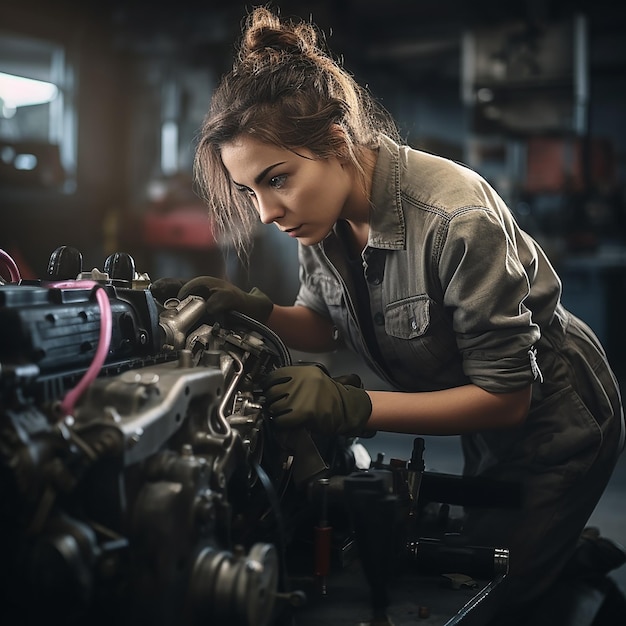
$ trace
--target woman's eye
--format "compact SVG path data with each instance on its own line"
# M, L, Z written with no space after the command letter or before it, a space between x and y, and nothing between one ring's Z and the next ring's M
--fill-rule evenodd
M278 175L280 176L275 176L270 179L269 181L269 185L274 188L279 189L283 186L288 176L284 175Z
M235 185L235 188L240 192L249 195L249 196L254 197L255 195L254 191L251 189L247 187L240 185Z

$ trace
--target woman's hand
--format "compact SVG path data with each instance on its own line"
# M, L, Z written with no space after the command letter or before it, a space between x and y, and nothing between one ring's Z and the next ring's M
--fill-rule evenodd
M333 379L317 365L294 365L276 369L268 375L263 384L266 400L266 409L277 428L289 429L305 426L313 431L328 435L341 435L356 436L362 431L370 415L372 406L368 393L362 389L359 377L355 375ZM344 384L339 380L348 381L353 384Z
M249 292L245 292L231 283L222 279L210 276L200 276L187 281L165 278L157 280L151 285L150 290L156 298L162 301L168 297L176 297L181 300L192 294L206 299L206 311L212 316L231 311L237 311L262 323L266 322L270 315L274 306L272 301L265 294L255 287Z

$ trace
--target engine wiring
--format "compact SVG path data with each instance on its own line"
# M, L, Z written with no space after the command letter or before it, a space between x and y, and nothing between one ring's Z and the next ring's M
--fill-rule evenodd
M78 400L100 372L108 355L112 333L112 316L109 298L103 286L95 281L87 280L75 280L73 281L65 281L53 282L48 285L50 287L64 289L84 289L89 288L93 289L99 306L101 320L98 345L93 359L88 368L76 386L69 390L60 403L60 408L64 416L71 416Z
M21 279L21 274L19 268L17 264L10 254L4 250L0 248L0 270L7 270L9 272L10 282L18 283ZM0 271L0 275L2 272Z

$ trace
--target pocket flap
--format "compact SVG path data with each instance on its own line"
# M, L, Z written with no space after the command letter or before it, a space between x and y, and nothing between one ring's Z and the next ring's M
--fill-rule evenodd
M424 335L430 326L431 300L425 295L423 296L417 296L388 305L385 314L385 331L391 336L402 339L412 339Z

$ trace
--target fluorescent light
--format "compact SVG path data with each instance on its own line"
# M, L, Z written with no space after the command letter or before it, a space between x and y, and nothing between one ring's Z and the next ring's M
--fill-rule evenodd
M52 83L13 75L0 72L0 98L3 109L11 111L20 107L46 103L55 99L58 93L58 87Z

